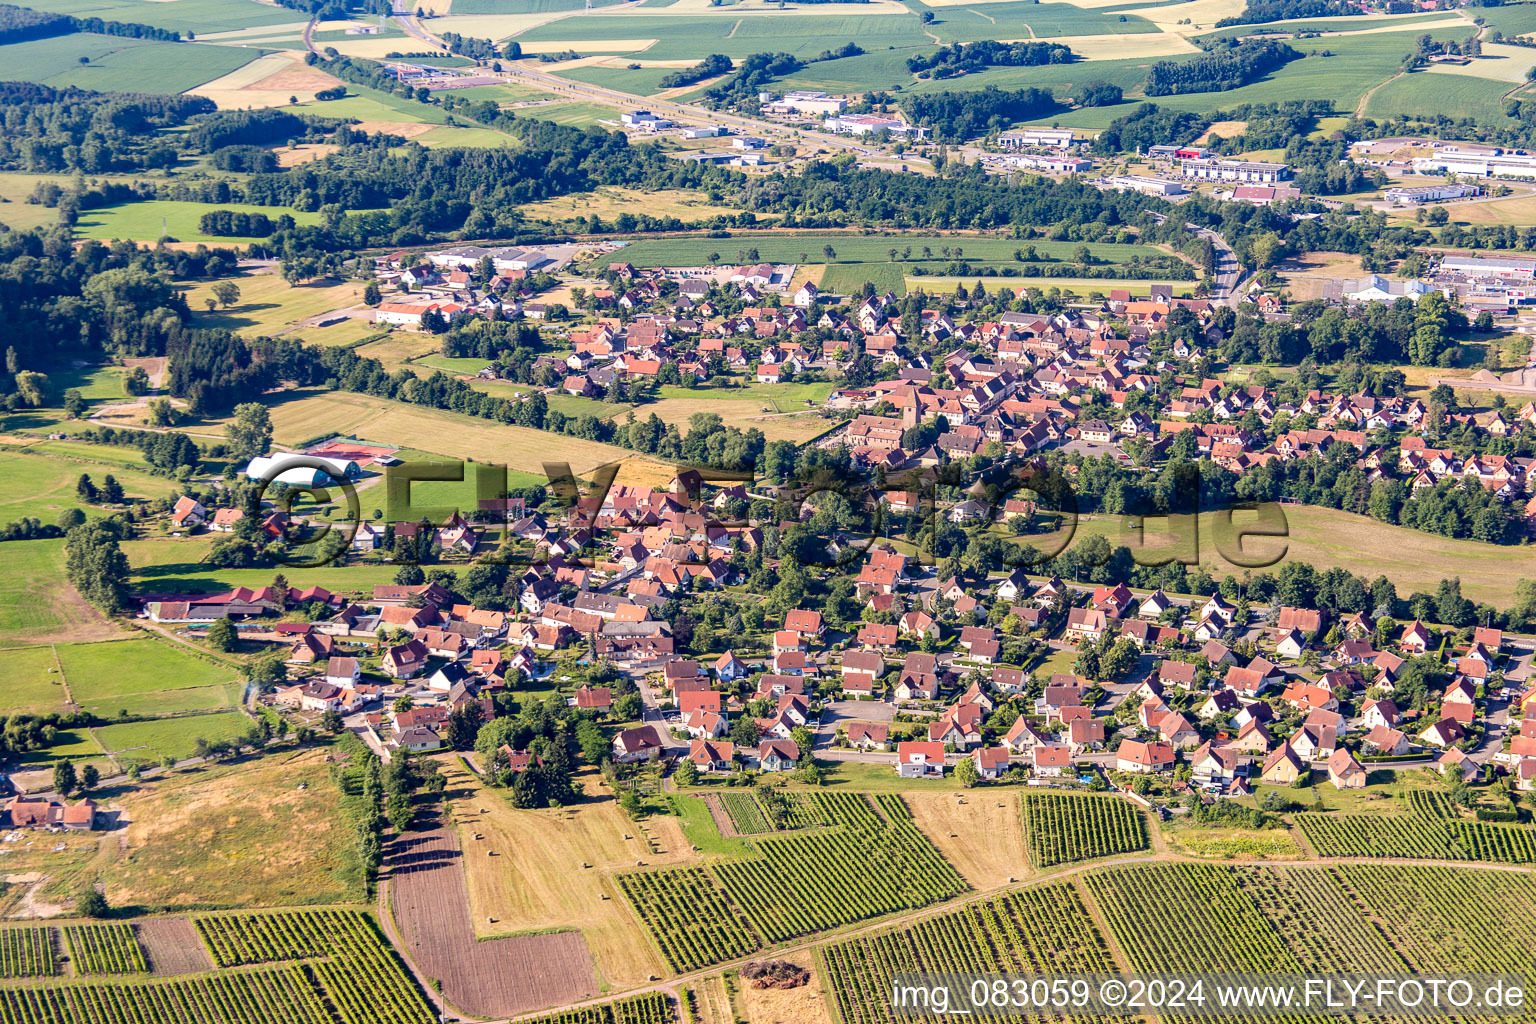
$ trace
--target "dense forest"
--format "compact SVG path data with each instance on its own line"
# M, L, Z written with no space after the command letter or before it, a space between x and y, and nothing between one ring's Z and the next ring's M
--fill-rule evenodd
M734 65L730 57L720 54L711 54L693 66L670 73L659 80L658 89L670 89L694 84L705 79L727 74L733 70Z
M214 102L204 97L102 93L73 88L60 89L24 82L0 82L0 113L4 130L0 134L0 169L33 172L82 171L88 173L144 170L174 166L181 157L178 143L159 134L159 130L180 127L198 115L214 113Z
M1239 15L1222 19L1216 23L1218 28L1241 25L1300 19L1352 16L1362 13L1359 8L1345 0L1248 0L1246 7Z
M808 64L861 55L864 51L857 44L850 42L835 50L829 49L806 61L787 53L756 53L744 58L735 65L735 71L727 78L705 91L704 102L717 108L733 107L745 113L756 113L759 109L759 93L769 89L775 79L791 75L801 70Z
M1078 57L1067 45L1048 42L1025 42L1003 43L992 41L967 42L941 47L930 53L915 55L907 59L907 69L922 78L944 79L999 66L1032 66L1073 63Z
M1231 90L1255 81L1292 61L1300 59L1305 55L1285 44L1274 40L1217 40L1211 43L1211 49L1201 56L1182 61L1165 60L1154 63L1149 70L1144 91L1150 97L1190 93Z
M1008 128L1019 122L1030 120L1056 109L1059 105L1049 90L1031 87L1015 90L1002 90L993 85L977 91L950 91L920 94L906 93L899 103L909 122L929 128L931 138L941 142L959 142Z
M179 33L143 24L112 21L95 17L81 18L64 14L48 13L14 5L0 4L0 44L18 43L78 32L175 42L181 38Z

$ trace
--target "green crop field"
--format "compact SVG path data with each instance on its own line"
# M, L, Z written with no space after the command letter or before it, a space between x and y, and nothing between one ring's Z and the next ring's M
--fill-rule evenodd
M901 973L1006 974L1043 974L1058 970L1113 973L1117 966L1106 942L1095 927L1081 892L1070 883L1057 883L999 895L954 911L827 946L817 951L823 986L829 991L840 1019L849 1024L894 1024L898 1021L918 1021L929 1024L949 1018L942 1015L920 1014L892 1008L891 977Z
M953 6L929 7L918 0L908 0L907 6L919 12L932 11L936 20L926 27L946 43L991 39L1048 38L1081 35L1138 34L1159 31L1154 24L1136 15L1083 8L1069 3L1033 3L1028 0L1019 0L966 7Z
M1431 110L1454 110L1458 117L1470 117L1482 122L1496 124L1508 121L1503 109L1503 95L1513 87L1511 82L1465 75L1417 72L1388 82L1371 95L1364 110L1367 116L1378 117L1417 116Z
M174 490L172 481L132 469L30 454L24 450L0 449L0 522L9 523L31 516L51 525L62 510L82 505L75 492L79 476L86 473L98 487L106 475L112 475L123 486L127 496L143 498L160 497Z
M51 983L46 987L0 987L0 1018L15 1024L117 1024L121 1022L218 1020L227 1024L285 1024L296 1021L342 1020L356 1024L428 1024L437 1017L370 917L358 910L307 910L272 914L231 915L196 919L196 927L219 965L252 964L249 969L206 972L194 976L127 982ZM70 925L71 949L90 950L83 958L94 973L127 965L137 970L146 966L129 925Z
M198 36L263 26L294 25L302 26L306 18L295 10L248 0L96 0L29 0L29 7L48 12L149 25L186 34L190 32Z
M246 734L251 721L240 713L233 711L109 725L92 730L106 752L129 760L154 761L169 756L181 759L193 756L197 737L211 741L231 739Z
M58 965L52 929L44 927L13 927L0 930L0 978L48 977L57 973Z
M104 975L148 973L149 968L132 926L124 923L108 924L70 925L62 929L70 955L70 960L77 974Z
M651 992L573 1011L561 1011L545 1016L523 1020L520 1024L675 1024L677 1017L676 1007L668 996L659 992Z
M231 666L204 659L176 644L155 637L143 636L124 640L82 644L58 644L56 650L76 702L89 709L115 714L117 699L157 692L209 687L234 681L238 671Z
M584 9L585 0L454 0L451 10L453 15L473 15L477 14L496 15L574 11ZM593 0L592 6L596 8L614 5L623 0Z
M1439 41L1466 37L1467 29L1456 27L1416 32L1411 29L1383 34L1291 40L1290 45L1310 56L1294 61L1261 80L1233 90L1157 97L1151 101L1167 109L1206 111L1229 109L1243 103L1268 103L1286 100L1329 100L1342 110L1351 111L1368 90L1388 80L1398 71L1403 55L1413 49L1416 36L1426 34ZM1035 121L1096 131L1130 112L1144 100L1139 91L1146 78L1147 58L1083 62L1065 67L996 68L958 80L967 90L990 84L1003 88L1037 87L1052 89L1060 97L1087 80L1103 80L1126 89L1125 103L1048 114ZM913 83L911 90L925 92L962 87L953 80ZM1194 55L1178 55L1166 59L1182 62Z
M816 816L833 828L791 831L747 840L756 856L713 864L710 869L692 868L621 875L618 880L675 971L689 970L745 954L764 941L772 943L907 909L915 909L958 896L970 887L914 822L899 794L817 793L811 794ZM727 897L739 914L699 909L701 901L712 900L724 909ZM885 864L881 878L870 875L869 864ZM783 901L785 891L802 894L793 904ZM679 915L678 905L694 908ZM750 930L734 922L750 922Z
M1037 793L1024 793L1023 810L1027 842L1032 862L1039 868L1148 849L1149 842L1145 820L1139 810L1127 800L1118 797Z
M62 675L58 670L52 647L11 648L0 652L0 660L5 666L6 685L0 689L0 714L25 713L41 714L60 710L65 701Z
M642 96L647 96L661 91L660 80L669 75L675 73L675 69L661 68L640 68L636 69L601 67L579 67L558 71L560 77ZM540 117L539 110L535 108L524 112L529 116Z
M445 124L449 115L436 105L421 103L364 86L347 83L348 95L341 99L329 101L311 101L297 105L301 111L327 117L342 117L368 121Z
M9 541L4 544L5 571L0 574L0 644L16 646L54 638L95 639L114 635L120 632L91 609L64 582L64 553L62 540Z
M184 42L176 43L79 33L0 46L0 64L9 80L36 82L58 87L73 86L101 91L176 93L189 90L226 74L259 57L263 51L253 48L216 46ZM158 5L146 3L141 6L171 7L188 0L172 0Z
M1339 816L1301 813L1293 817L1310 844L1324 857L1357 857L1405 859L1467 860L1525 864L1536 863L1536 827L1504 824L1456 819L1433 819L1420 815L1385 816L1374 814L1348 814Z
M620 112L615 108L588 102L575 102L572 103L553 104L532 108L527 116L569 127L588 127L597 125L601 122L616 122Z

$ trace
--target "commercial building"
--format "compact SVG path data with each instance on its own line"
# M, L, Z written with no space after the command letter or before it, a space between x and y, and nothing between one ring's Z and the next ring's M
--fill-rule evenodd
M1066 149L1072 146L1074 142L1073 132L1069 129L1041 128L1030 128L1002 133L998 136L998 145L1004 149L1044 148L1051 149Z
M828 96L825 92L805 91L790 91L778 100L771 99L771 94L764 93L760 94L760 100L765 111L772 114L796 114L833 115L840 114L847 106L846 100Z
M1050 173L1081 173L1092 169L1093 161L1085 158L1062 156L1033 155L1021 154L1002 158L1003 165L1022 169L1035 170Z
M1531 280L1536 279L1536 259L1524 258L1502 258L1459 256L1447 256L1441 261L1439 270L1442 275L1460 275L1470 279Z
M1474 197L1481 194L1481 187L1472 184L1445 182L1447 183L1422 186L1400 186L1390 187L1384 190L1384 198L1389 202L1401 205L1414 205L1441 200Z
M646 110L625 111L621 116L621 122L624 127L652 132L662 131L674 127L674 122Z
M1412 162L1415 173L1467 175L1477 177L1503 177L1536 178L1536 154L1504 152L1495 154L1459 153L1450 151L1452 147L1444 147L1431 156L1415 157Z
M1271 184L1290 177L1290 170L1286 164L1211 158L1185 158L1180 160L1180 172L1183 177L1200 180L1236 182L1255 184Z
M826 118L824 125L825 130L837 133L860 135L868 135L884 131L891 135L897 135L921 138L925 136L926 129L910 125L897 119L877 116L860 114Z
M1151 195L1165 196L1176 196L1185 194L1185 187L1181 182L1144 175L1118 175L1103 179L1101 186L1121 190L1132 190Z

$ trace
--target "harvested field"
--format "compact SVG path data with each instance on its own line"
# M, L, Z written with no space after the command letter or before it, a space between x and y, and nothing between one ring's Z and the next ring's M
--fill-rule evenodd
M152 918L139 922L135 926L137 937L154 975L167 976L200 973L213 970L214 965L189 918Z
M1086 61L1142 59L1198 52L1198 48L1181 35L1169 31L1157 32L1106 34L1061 37L1058 41L1069 46Z
M796 1024L834 1024L814 955L808 951L788 956L776 957L809 969L812 975L808 984L791 989L755 988L744 979L739 981L742 1005L747 1019L752 1024L774 1024L792 1021Z
M315 92L341 84L339 80L322 71L305 66L297 52L269 53L236 70L191 90L191 94L209 98L222 109L240 109L288 105L292 96L304 101L314 100Z
M250 88L257 90L280 90L293 92L316 91L329 88L342 84L340 80L322 71L300 64L281 69L253 83Z
M440 982L443 997L459 1011L478 1017L506 1017L597 995L599 991L590 953L579 931L534 934L477 942L466 889L463 859L456 832L450 827L406 835L392 844L381 876L389 881L391 911L405 943L404 951L425 975Z
M578 476L608 462L623 463L617 481L621 484L664 486L676 471L672 466L612 445L355 394L301 390L288 393L293 397L269 396L274 432L279 443L292 444L330 432L366 437L383 442L454 458L506 464L513 469L540 474L546 462L567 462Z
M902 794L917 824L951 864L977 889L992 888L1032 873L1025 851L1023 825L1017 800L1007 795L973 791L967 793L913 792ZM976 837L987 837L979 843Z
M444 762L448 797L465 846L474 850L465 863L475 929L483 938L507 933L514 928L547 930L581 929L603 983L610 986L636 985L665 970L658 953L612 880L613 872L635 868L637 860L650 865L695 862L698 856L685 841L676 818L658 816L645 822L657 844L653 847L592 776L584 779L589 799L562 809L520 810L511 808L500 794L484 789L459 763ZM501 855L487 857L481 848Z
M277 153L279 165L285 168L299 166L321 158L335 152L339 147L332 144L316 143L314 144L301 144L281 150Z
M397 135L408 139L427 133L440 126L434 124L385 121L363 121L351 126L355 130L367 133L375 133Z

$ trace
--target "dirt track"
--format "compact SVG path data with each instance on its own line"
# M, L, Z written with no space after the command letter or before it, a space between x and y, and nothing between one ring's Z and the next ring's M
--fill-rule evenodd
M391 844L384 870L389 879L391 910L409 956L424 974L441 982L443 996L450 1005L472 1016L502 1018L595 997L599 992L590 951L578 932L549 933L476 942L469 906L462 857L455 830L437 827L428 832L413 832Z

